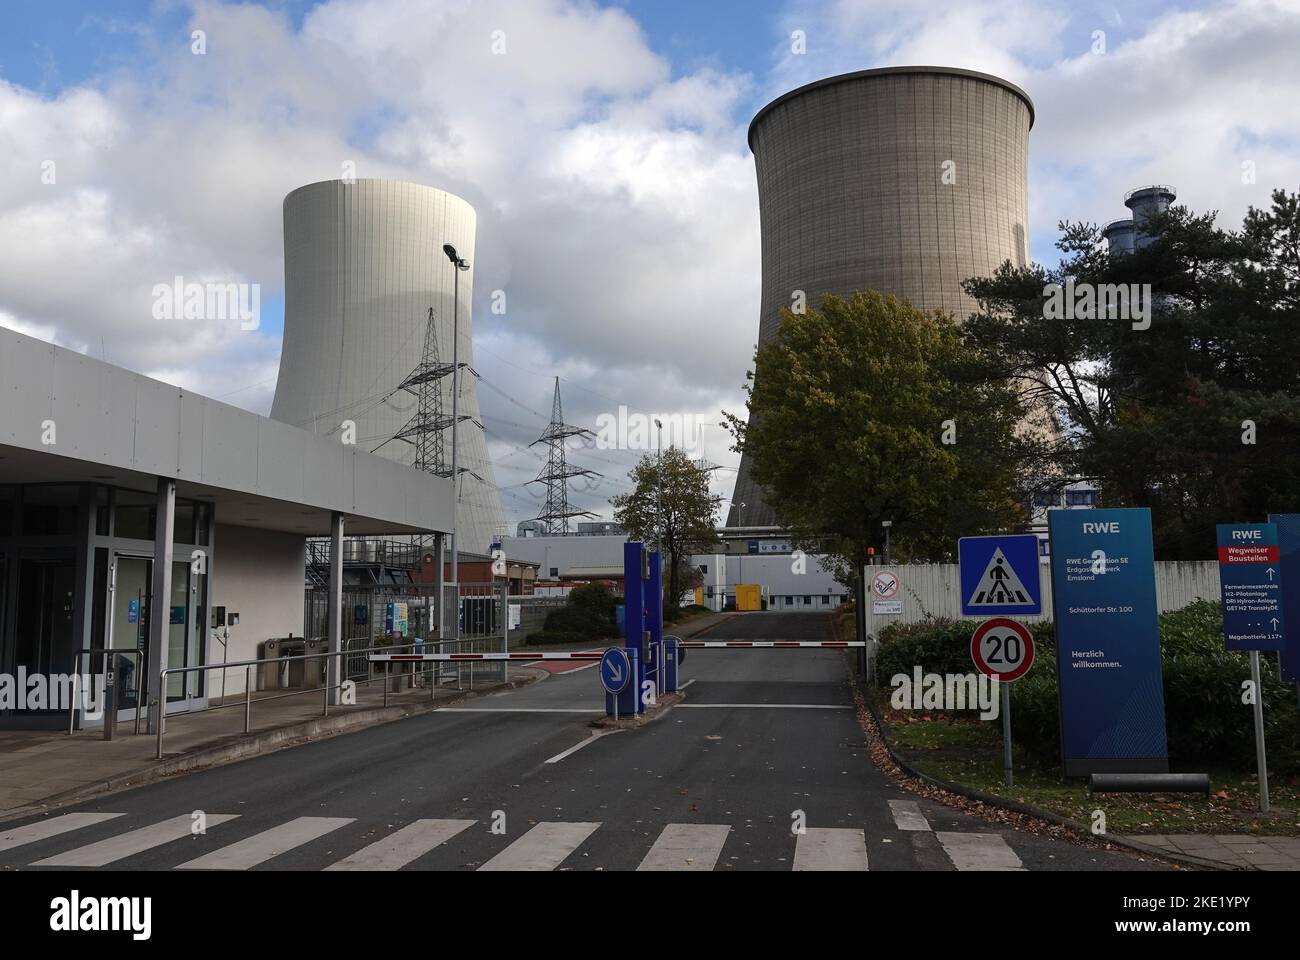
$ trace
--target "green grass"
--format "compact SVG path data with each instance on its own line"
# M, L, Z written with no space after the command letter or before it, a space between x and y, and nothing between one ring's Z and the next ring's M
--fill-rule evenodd
M1096 809L1105 812L1107 832L1114 834L1256 833L1271 835L1300 835L1300 783L1295 778L1270 784L1271 814L1262 817L1258 812L1258 790L1253 772L1210 769L1212 795L1184 794L1089 794L1085 780L1061 781L1059 767L1044 768L1018 752L1013 753L1014 787L1003 785L1000 726L990 723L891 711L887 701L881 704L893 749L917 769L944 781L1045 810L1090 825Z

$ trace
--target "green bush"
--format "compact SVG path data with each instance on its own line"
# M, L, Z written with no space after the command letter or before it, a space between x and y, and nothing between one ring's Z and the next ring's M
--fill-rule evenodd
M1242 702L1242 683L1250 677L1248 655L1225 650L1219 603L1202 600L1159 617L1168 745L1171 760L1184 769L1196 764L1219 763L1248 768L1254 757L1253 710ZM937 620L908 625L894 624L881 631L877 670L880 686L887 690L893 674L909 674L917 664L927 673L969 673L973 668L968 647L976 622ZM1035 663L1028 674L1012 686L1012 710L1015 742L1047 765L1059 762L1059 718L1054 624L1040 623L1031 626L1036 646ZM1263 683L1269 768L1281 772L1300 771L1300 748L1294 687L1278 680L1274 657L1266 655Z
M887 626L880 633L880 647L877 663L877 674L885 684L894 675L900 673L911 675L915 666L922 666L923 672L965 674L974 669L970 653L970 641L978 621L937 618L913 624L894 623ZM1052 623L1037 623L1030 626L1035 643L1037 657L1054 649L1054 632Z
M616 637L618 632L615 614L616 600L612 592L603 584L584 584L574 588L570 593L564 606L552 610L545 619L542 630L529 635L527 643L558 643L581 642Z

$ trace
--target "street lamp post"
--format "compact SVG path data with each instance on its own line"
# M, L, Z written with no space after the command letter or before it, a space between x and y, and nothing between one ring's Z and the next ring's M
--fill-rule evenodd
M447 242L442 249L454 267L454 286L452 372L452 421L451 425L452 441L451 474L453 481L453 511L451 537L451 583L455 600L453 612L452 638L458 640L460 636L458 561L458 538L457 534L460 487L458 459L458 413L460 376L459 347L459 273L469 269L470 263L459 256L455 247ZM440 604L446 599L439 597Z
M655 417L654 422L657 429L657 439L656 443L658 472L656 485L658 521L656 525L656 535L657 547L662 551L662 524L664 519L663 514L663 478L662 471L663 467L662 452L662 421Z

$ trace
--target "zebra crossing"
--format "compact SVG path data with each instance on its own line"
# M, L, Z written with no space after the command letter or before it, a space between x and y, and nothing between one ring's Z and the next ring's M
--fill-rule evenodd
M194 834L194 816L189 814L134 826L126 813L67 813L15 828L0 827L0 853L6 863L16 866L75 868L120 868L128 858L164 848ZM275 864L276 859L359 821L351 817L298 816L170 866L176 870L243 871ZM480 822L472 819L420 819L399 827L353 851L329 851L334 860L320 868L329 871L393 871L402 869L459 837L463 839ZM611 823L555 821L538 821L476 868L483 871L551 871L582 865L571 860L592 837ZM900 837L923 832L933 837L955 871L1024 870L1023 863L1001 833L935 831L915 800L889 800L889 812ZM714 871L734 828L722 823L669 823L663 826L636 868L640 871ZM795 835L793 871L870 871L867 832L861 828L808 826ZM77 841L77 832L105 824L122 825L122 831L87 843ZM67 841L66 849L30 860L21 858L22 847ZM222 826L241 820L238 814L205 814L205 827L219 840Z

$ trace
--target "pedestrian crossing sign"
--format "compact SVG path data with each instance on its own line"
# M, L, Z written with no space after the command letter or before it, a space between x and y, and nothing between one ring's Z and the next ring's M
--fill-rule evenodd
M1034 534L960 538L959 543L959 576L961 588L963 616L1016 615L1039 615L1042 611L1038 538Z

